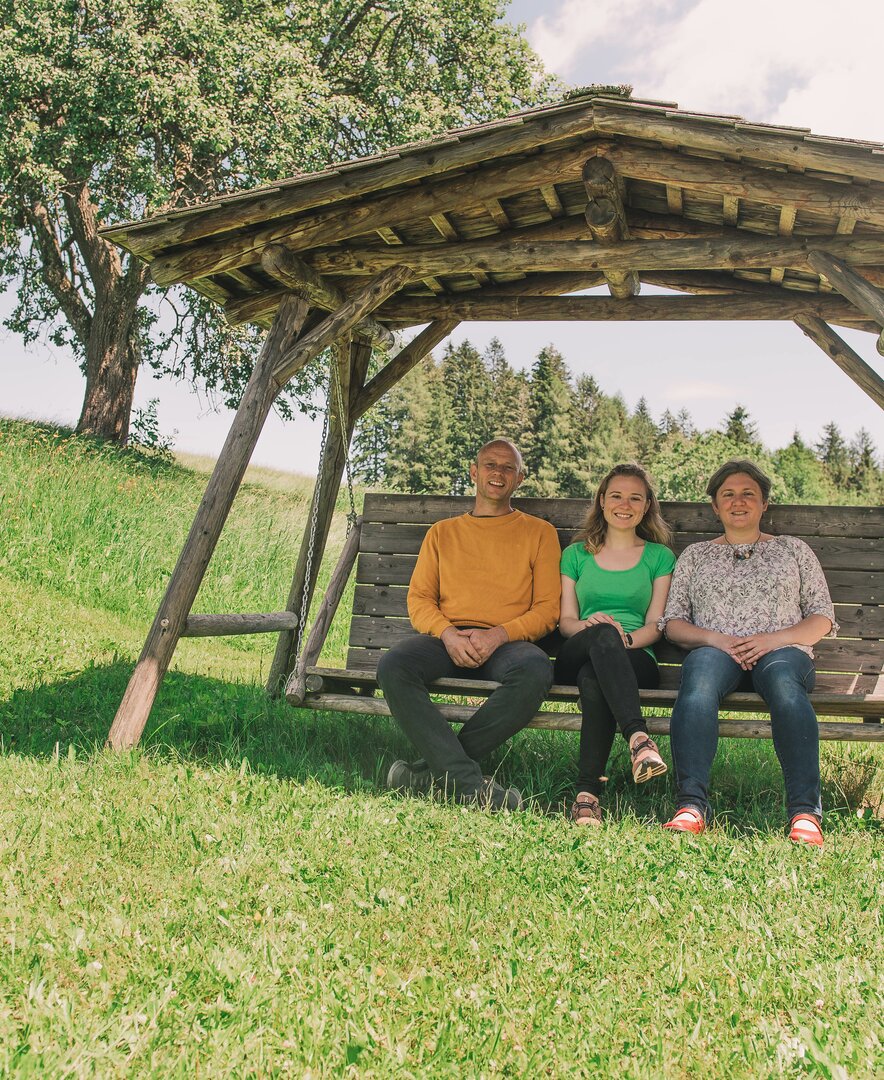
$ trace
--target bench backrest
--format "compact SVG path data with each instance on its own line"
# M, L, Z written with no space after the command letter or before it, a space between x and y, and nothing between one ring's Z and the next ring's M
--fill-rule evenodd
M765 532L800 536L814 550L825 571L841 628L839 638L825 640L816 645L818 689L855 694L880 692L884 656L884 509L874 507L773 506L762 521ZM472 498L367 493L365 497L347 667L373 671L382 652L412 632L406 607L407 588L423 537L432 522L467 512L473 506ZM677 555L691 542L713 538L721 531L708 503L663 502L663 515L675 534L673 547ZM589 506L585 500L521 499L513 502L519 509L551 522L557 529L562 547L572 542ZM656 649L661 665L661 688L676 688L680 677L681 651L662 641Z

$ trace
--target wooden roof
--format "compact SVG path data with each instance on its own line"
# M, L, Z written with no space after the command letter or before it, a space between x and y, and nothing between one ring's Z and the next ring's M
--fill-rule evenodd
M878 332L872 317L833 291L818 255L854 266L872 284L884 285L884 144L812 135L808 129L748 123L737 117L691 113L667 103L582 96L312 174L104 230L102 234L150 263L153 278L161 285L184 283L223 305L230 321L268 325L293 280L273 254L281 244L345 295L389 265L411 267L413 277L374 314L378 322L392 328L435 319L520 319L792 318L802 314ZM707 297L636 297L639 280ZM565 297L607 281L612 297Z

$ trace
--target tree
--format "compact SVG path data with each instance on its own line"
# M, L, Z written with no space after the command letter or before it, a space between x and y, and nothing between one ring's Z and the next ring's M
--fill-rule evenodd
M524 452L527 477L523 490L523 494L541 497L552 497L563 493L561 487L564 471L572 466L572 394L570 373L560 352L550 344L542 349L533 365L530 382L530 433L526 436Z
M738 403L725 419L724 435L738 445L746 449L757 443L757 429L747 409Z
M551 85L519 31L499 21L502 0L298 0L174 0L0 0L0 288L16 288L19 301L7 325L31 342L48 327L51 341L71 348L87 379L79 430L125 443L137 372L142 363L220 389L229 404L236 400L253 363L258 334L227 329L214 305L185 289L170 294L169 318L159 319L159 292L150 286L146 266L101 239L99 226L185 205L195 199L229 193L461 125L486 120L544 98Z
M630 420L630 431L635 446L636 456L640 463L650 462L656 451L660 441L660 431L653 419L645 397L640 397Z
M447 450L450 431L451 408L441 367L430 357L422 362L391 391L391 429L385 479L388 485L404 491L418 493L447 493L452 488L452 479L447 467L449 461Z
M494 435L491 414L492 393L490 376L481 356L468 340L456 347L449 343L444 355L441 368L445 394L450 414L450 422L445 450L447 474L451 477L452 494L465 494L470 488L469 469L478 449Z
M786 491L785 498L787 502L802 503L824 503L830 495L823 467L802 439L798 431L794 431L791 443L773 454L773 461L775 469L784 482Z
M824 426L821 437L815 447L818 459L825 465L828 476L837 489L841 489L846 485L851 469L847 445L837 424L833 421Z

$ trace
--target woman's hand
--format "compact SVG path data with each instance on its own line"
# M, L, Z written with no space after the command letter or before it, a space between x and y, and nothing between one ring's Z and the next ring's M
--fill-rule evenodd
M705 631L706 639L696 644L705 645L719 649L727 654L745 670L750 670L738 649L745 639L738 636L726 634L718 631Z
M595 625L609 624L615 627L620 635L625 645L625 634L620 623L611 616L602 612L596 612L584 620L585 627L589 627Z
M784 641L782 631L762 633L739 639L733 654L738 661L745 670L751 670L760 659L768 653L783 647L790 642Z

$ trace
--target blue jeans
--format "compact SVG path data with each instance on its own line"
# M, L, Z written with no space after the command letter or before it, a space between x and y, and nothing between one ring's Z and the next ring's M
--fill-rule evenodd
M701 647L690 652L685 659L681 684L671 721L671 748L677 785L677 808L692 807L709 817L708 786L710 773L718 742L718 710L723 697L738 689L753 689L763 697L770 709L774 747L784 775L788 816L806 812L821 818L818 722L808 696L816 681L813 663L806 653L794 647L781 648L763 656L751 671L745 672L729 655L713 647Z

